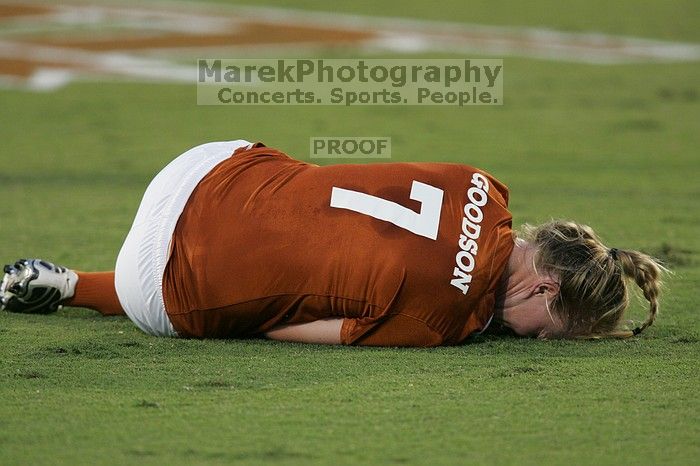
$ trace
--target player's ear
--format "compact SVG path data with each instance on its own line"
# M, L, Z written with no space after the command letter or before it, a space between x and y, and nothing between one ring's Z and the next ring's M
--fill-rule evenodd
M558 294L559 290L559 284L555 280L548 278L543 278L536 283L531 289L531 296L539 296L552 297Z

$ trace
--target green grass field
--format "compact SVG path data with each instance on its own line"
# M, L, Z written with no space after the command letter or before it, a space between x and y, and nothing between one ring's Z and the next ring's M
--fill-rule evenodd
M700 153L700 63L597 66L506 57L505 104L501 107L196 107L194 85L82 82L48 93L0 89L0 263L35 255L81 270L110 270L148 180L174 156L201 142L241 138L260 141L307 160L310 136L341 135L392 136L393 160L458 161L485 168L509 186L515 225L562 216L591 224L611 246L645 250L663 259L672 268L659 319L643 336L627 341L578 342L482 337L465 346L424 350L327 347L262 341L206 341L159 339L143 334L125 318L102 318L90 311L70 308L51 316L0 314L0 464L431 464L694 464L700 456L700 322L697 315L700 280ZM690 14L692 2L617 2L612 13L602 6L608 3L577 0L569 7L541 0L530 3L544 15L507 10L489 16L489 2L475 2L472 14L431 8L430 19L615 32L650 38L699 41L700 19ZM356 13L391 15L402 2L392 1L373 9L374 1L341 8ZM414 2L400 14L421 17L425 8ZM327 3L307 0L297 6L322 10ZM645 309L640 301L631 315L643 319ZM634 11L629 22L616 15ZM269 3L295 7L292 1Z

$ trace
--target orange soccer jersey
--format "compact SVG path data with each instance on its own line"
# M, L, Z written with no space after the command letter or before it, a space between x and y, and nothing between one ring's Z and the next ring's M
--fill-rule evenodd
M483 329L493 314L495 292L513 246L507 187L485 173L465 165L441 163L396 163L318 166L299 161L258 143L217 165L197 186L179 220L172 239L170 258L164 273L163 294L168 315L180 336L209 337L244 337L259 334L281 324L303 323L325 318L344 318L340 338L344 344L395 346L434 346L460 343L473 332Z

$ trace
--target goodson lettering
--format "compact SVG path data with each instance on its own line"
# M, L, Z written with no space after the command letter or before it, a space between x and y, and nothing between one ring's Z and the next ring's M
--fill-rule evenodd
M469 291L472 280L471 273L474 269L478 252L478 242L481 232L481 223L484 217L482 208L488 203L488 196L489 186L488 179L480 173L474 173L471 180L472 186L466 191L467 202L463 208L462 230L458 242L460 250L455 257L455 266L453 272L453 277L450 283L466 295Z

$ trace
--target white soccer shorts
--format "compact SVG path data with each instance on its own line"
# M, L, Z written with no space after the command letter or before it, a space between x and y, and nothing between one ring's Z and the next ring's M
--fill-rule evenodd
M163 276L170 252L170 244L177 222L194 190L201 180L218 164L231 156L236 149L252 145L247 140L208 143L192 148L168 164L150 183L144 195L131 229L126 238L117 259L115 271L115 286L119 300L128 317L144 332L158 336L178 336L165 311L162 289Z

